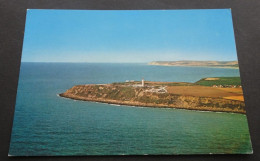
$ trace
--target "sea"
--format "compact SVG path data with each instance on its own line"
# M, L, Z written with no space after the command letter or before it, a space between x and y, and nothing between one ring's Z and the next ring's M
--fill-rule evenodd
M9 152L9 156L58 156L87 155L150 155L195 154L245 154L252 153L251 143L246 115L242 114L215 112L197 111L167 108L136 107L132 106L114 105L102 103L81 101L77 101L60 97L57 95L64 92L75 85L90 84L103 84L117 82L124 82L128 80L140 81L142 78L146 81L181 82L195 82L205 77L234 76L239 76L239 70L235 69L196 67L153 66L145 64L127 63L36 63L22 62L21 64L12 132Z

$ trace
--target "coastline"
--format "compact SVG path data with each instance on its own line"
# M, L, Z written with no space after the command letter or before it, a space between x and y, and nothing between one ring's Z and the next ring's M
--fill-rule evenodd
M185 65L173 65L159 64L149 64L147 65L156 66L160 66L175 67L196 67L211 68L217 68L232 69L239 69L239 67L224 67L210 66L199 66Z
M195 107L189 106L191 107L184 106L182 107L178 106L161 104L147 103L138 102L128 101L124 101L108 99L100 98L89 98L76 95L72 94L60 93L62 94L57 94L61 97L70 99L75 100L85 101L94 102L104 103L116 105L123 105L132 106L143 107L162 108L168 108L181 109L199 111L203 111L218 112L237 113L241 114L245 114L246 113L245 110L240 110L236 109L236 110L229 108L225 108L207 107L202 107L204 106L199 107Z
M239 69L238 61L197 61L184 60L180 61L153 61L148 63L148 65L166 66L170 66L187 67L198 67L215 68L220 68L235 69Z

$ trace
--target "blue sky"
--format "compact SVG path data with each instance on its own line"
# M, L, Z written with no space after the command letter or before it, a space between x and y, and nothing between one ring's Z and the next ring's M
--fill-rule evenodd
M211 60L228 61L237 60L232 20L231 9L188 10L90 10L51 10L29 9L27 13L24 42L22 57L22 62L122 62L139 62L162 61L195 60Z

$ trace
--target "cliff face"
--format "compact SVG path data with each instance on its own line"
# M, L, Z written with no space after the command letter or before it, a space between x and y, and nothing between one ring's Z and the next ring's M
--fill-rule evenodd
M238 61L153 61L155 62L150 62L149 65L153 65L170 66L196 66L211 67L228 68L238 68Z
M180 95L169 93L160 89L156 89L156 87L152 89L149 87L143 87L124 85L106 84L108 85L78 85L73 87L60 95L62 97L64 97L79 100L101 102L125 105L141 106L152 107L157 107L178 108L194 110L217 111L226 112L245 113L244 105L245 107L244 101L231 100L220 98L205 97L191 96Z

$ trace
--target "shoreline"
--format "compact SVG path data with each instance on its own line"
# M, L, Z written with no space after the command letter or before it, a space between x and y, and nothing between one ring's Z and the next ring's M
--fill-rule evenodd
M88 98L71 94L66 94L62 93L57 95L60 96L60 97L69 99L83 101L94 102L110 104L117 105L123 105L139 107L143 107L158 108L167 108L180 109L196 111L214 112L218 112L233 113L245 114L247 113L243 110L235 110L228 108L222 109L214 107L184 107L172 106L161 104L146 103L138 102L125 101L106 99L94 98Z
M215 66L217 67L211 66L193 66L189 65L191 66L187 65L170 65L156 64L149 64L147 65L154 66L160 66L175 67L196 67L211 68L216 68L231 69L239 69L239 67L219 67Z
M169 109L184 110L190 111L201 112L207 112L220 113L224 113L237 114L244 115L247 113L243 113L227 112L220 111L204 110L196 110L184 108L180 108L168 107L160 107L150 106L152 107L144 106L137 106L133 105L119 104L115 104L106 102L92 101L77 99L70 98L68 97L60 96L60 94L57 94L57 96L62 98L64 99L76 101L87 102L98 103L102 104L106 104L119 107L121 106L125 106L139 108L160 108Z

